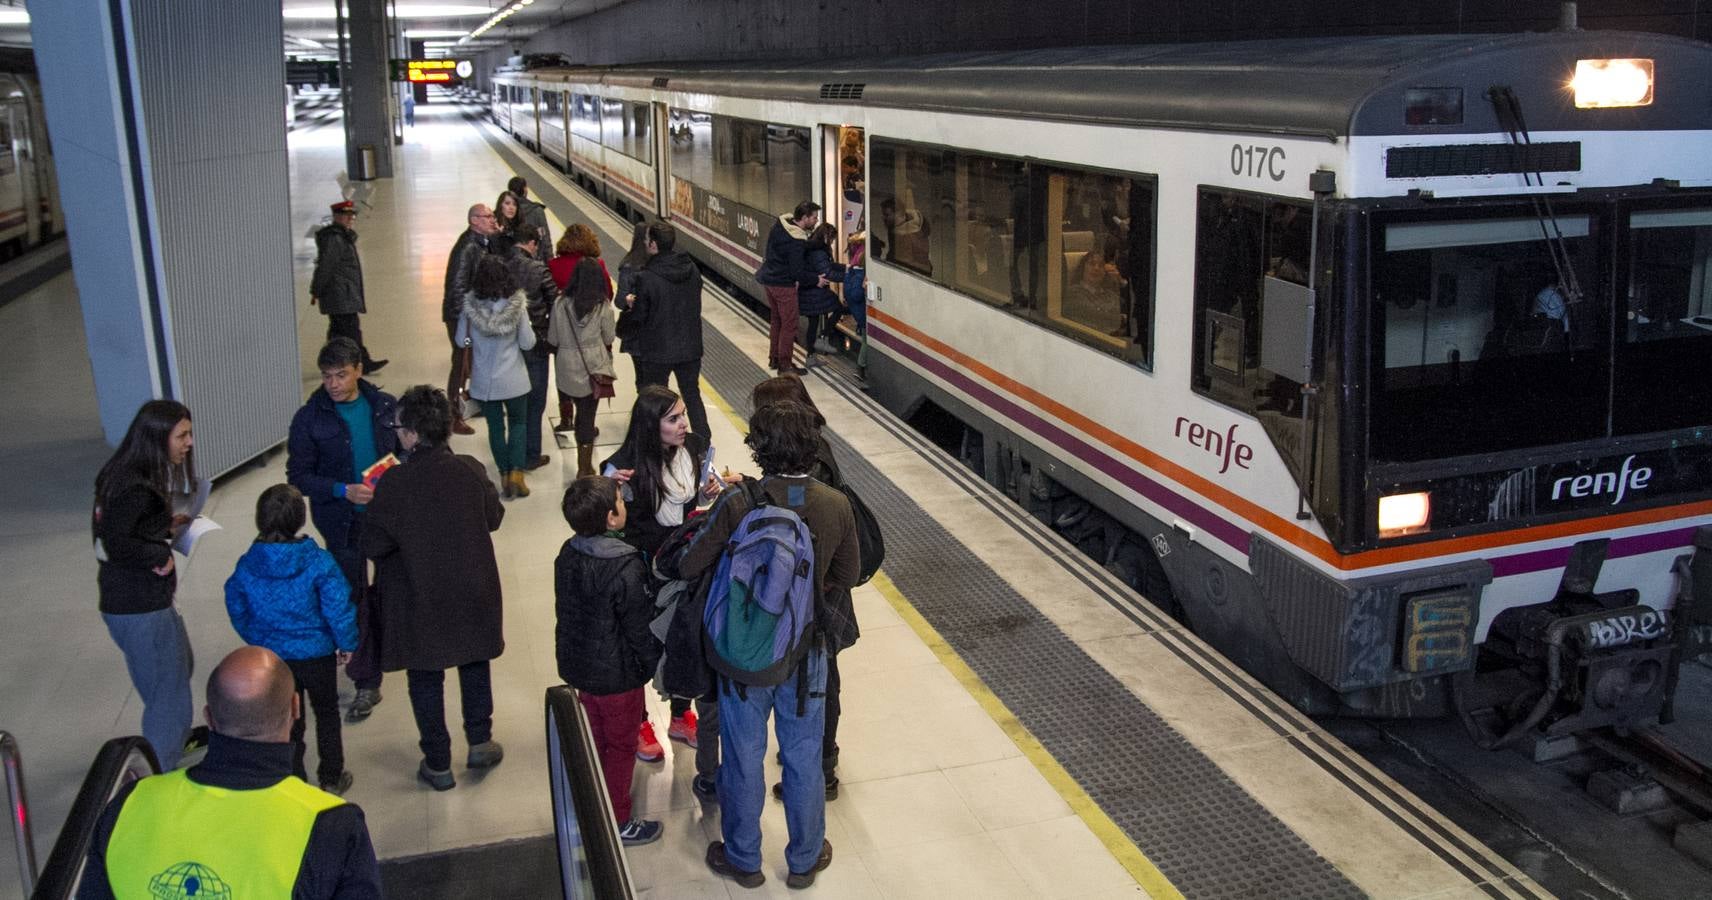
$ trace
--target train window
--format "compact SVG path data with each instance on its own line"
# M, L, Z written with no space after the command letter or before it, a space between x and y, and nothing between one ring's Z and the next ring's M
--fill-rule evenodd
M1712 408L1712 370L1703 363L1712 351L1712 207L1635 210L1629 216L1627 306L1619 325L1624 337L1617 350L1613 426L1617 434L1643 433L1708 424L1707 410Z
M669 110L669 142L673 175L755 211L766 220L791 210L800 202L813 196L809 129L678 109ZM636 114L646 115L646 104L636 104Z
M1535 218L1531 208L1507 208L1497 215L1490 208L1432 217L1378 216L1374 227L1370 303L1374 339L1372 445L1376 460L1411 461L1499 451L1600 437L1607 431L1609 310L1596 268L1597 219L1588 213L1561 210L1550 220Z
M572 94L572 131L574 136L596 143L601 142L601 115L599 98L585 94Z
M564 114L564 95L555 89L543 93L543 124L563 129L565 125Z
M603 143L609 148L646 163L651 163L651 150L648 140L648 104L608 99L601 101L603 126L602 133Z
M918 273L948 287L1128 361L1151 367L1154 273L1155 178L1102 172L875 138L869 164L870 252L878 259Z
M1237 192L1202 189L1198 201L1196 242L1193 382L1196 389L1218 401L1256 415L1271 432L1291 431L1300 412L1300 383L1260 367L1262 297L1266 277L1306 285L1309 265L1311 209L1304 203Z
M629 155L651 165L653 161L651 134L652 110L649 103L629 103L626 136L630 149L625 151Z

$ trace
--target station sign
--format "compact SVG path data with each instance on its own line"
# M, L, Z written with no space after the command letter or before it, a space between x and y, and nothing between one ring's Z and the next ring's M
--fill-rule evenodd
M295 86L304 86L339 85L338 63L330 61L287 59L286 64L286 83Z
M446 59L391 59L391 81L427 84L450 84L460 82L471 77L474 73L473 63L468 60Z

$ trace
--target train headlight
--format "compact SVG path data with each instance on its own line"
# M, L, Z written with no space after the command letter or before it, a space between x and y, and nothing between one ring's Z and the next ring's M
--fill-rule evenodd
M1379 537L1386 538L1409 534L1425 530L1430 518L1430 495L1426 491L1380 497L1378 508Z
M1585 59L1577 61L1575 75L1569 86L1574 90L1576 107L1581 109L1633 107L1650 105L1653 100L1654 76L1654 63L1652 59L1629 58L1625 59Z

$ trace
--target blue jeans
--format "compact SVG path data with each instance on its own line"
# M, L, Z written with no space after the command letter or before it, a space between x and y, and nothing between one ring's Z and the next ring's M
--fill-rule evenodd
M723 754L718 768L717 785L721 811L721 827L727 860L740 871L760 871L762 834L759 821L768 790L763 766L767 755L767 723L770 713L776 717L775 727L783 762L783 798L789 838L785 856L791 872L808 872L818 860L825 833L825 788L821 760L825 705L826 660L824 652L816 649L809 654L806 667L807 689L802 715L798 715L799 670L777 687L746 686L743 690L722 678L719 702L719 729Z
M174 607L153 612L137 614L102 614L110 634L123 653L130 678L143 704L142 731L154 750L162 771L175 769L193 724L193 711L190 679L194 666L191 645L182 619Z
M551 358L544 345L538 342L535 347L523 354L531 387L528 396L525 430L526 436L526 464L530 464L542 454L542 423L546 412L549 381L549 366Z

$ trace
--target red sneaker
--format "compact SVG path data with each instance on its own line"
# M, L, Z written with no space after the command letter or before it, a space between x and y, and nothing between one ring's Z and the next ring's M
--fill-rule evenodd
M657 739L651 721L645 720L640 727L638 743L636 754L637 758L644 762L656 762L663 759L663 747Z
M693 748L698 747L697 734L698 721L694 710L686 710L682 716L672 719L669 725L668 732L669 739L682 742Z

